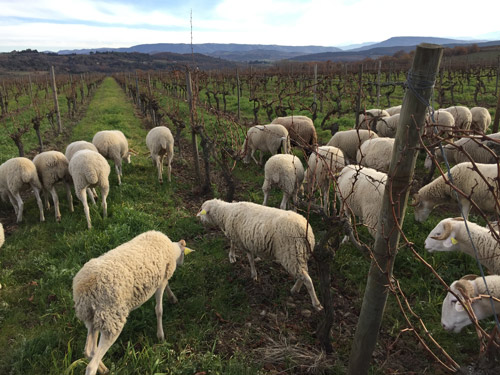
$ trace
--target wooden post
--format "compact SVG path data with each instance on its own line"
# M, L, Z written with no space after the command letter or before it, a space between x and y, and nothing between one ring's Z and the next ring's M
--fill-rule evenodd
M51 66L51 71L52 85L53 95L56 113L57 117L58 129L58 134L62 134L62 125L60 112L58 100L57 89L55 75L54 66Z
M34 103L33 94L33 90L32 85L31 76L32 75L28 74L29 84L30 101L30 105L32 108L34 104L33 101Z
M360 63L359 69L359 81L358 94L356 103L355 122L355 127L357 130L359 123L359 117L361 110L361 106L362 86L363 65L361 64Z
M500 92L498 95L497 107L496 105L495 115L493 123L492 130L493 133L497 133L499 129L500 115Z
M136 92L136 105L140 107L140 99L139 90L138 75L136 70L135 74Z
M377 96L376 105L378 109L379 107L380 103L381 81L381 66L382 62L380 59L378 62L377 85L377 89L376 98Z
M498 95L499 80L500 72L500 56L498 56L497 59L497 69L496 82L495 91L495 95Z
M237 94L237 117L239 121L240 119L240 83L238 71L236 68L236 76Z
M373 351L375 347L388 295L388 285L391 281L393 268L402 226L411 182L413 178L418 150L419 134L423 133L425 117L442 54L443 49L440 45L422 43L417 47L412 67L407 80L409 89L405 92L400 120L396 134L392 157L389 169L375 241L372 260L359 319L351 351L348 371L349 375L362 375L368 373Z
M194 157L195 170L198 181L201 181L200 167L199 162L199 154L197 137L195 129L194 107L193 98L191 76L188 70L186 73L186 92L188 96L188 101L190 113L190 119L192 138L192 145L193 149Z
M313 102L316 103L317 97L317 74L318 68L317 64L315 64L314 69L314 98Z

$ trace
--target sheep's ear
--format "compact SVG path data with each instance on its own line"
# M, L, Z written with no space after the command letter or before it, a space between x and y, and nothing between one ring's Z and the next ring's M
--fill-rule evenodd
M447 248L451 247L457 244L458 242L455 237L455 231L452 231L450 235L443 241L443 246Z

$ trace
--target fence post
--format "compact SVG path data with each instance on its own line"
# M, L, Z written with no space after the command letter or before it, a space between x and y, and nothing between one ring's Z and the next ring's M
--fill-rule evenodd
M58 100L57 89L55 75L54 66L51 66L51 73L52 83L53 95L56 113L57 117L58 129L58 134L62 134L62 125L60 112Z
M236 68L236 76L237 94L237 117L239 121L240 119L240 83L238 70Z
M189 106L191 127L192 139L192 144L194 156L195 170L198 182L202 180L201 179L199 161L199 154L197 138L195 127L194 109L192 88L191 75L189 69L186 73L186 91L188 98L188 102Z
M353 375L367 374L369 369L373 351L375 347L388 295L388 285L391 281L393 268L400 236L400 229L403 225L410 185L413 178L418 150L419 134L423 133L425 114L432 92L443 49L440 45L422 43L417 47L412 67L407 79L408 89L404 96L400 121L397 129L394 146L381 208L372 258L359 319L350 355L348 374Z
M380 59L378 62L377 85L377 89L376 98L377 96L376 105L378 109L380 104L381 86L381 66L382 62Z
M359 81L358 94L356 104L355 123L355 127L357 130L359 123L359 117L361 110L361 106L362 86L363 65L361 64L360 63L359 69Z
M500 119L500 92L498 95L497 107L496 105L495 115L492 128L492 132L494 133L498 132Z

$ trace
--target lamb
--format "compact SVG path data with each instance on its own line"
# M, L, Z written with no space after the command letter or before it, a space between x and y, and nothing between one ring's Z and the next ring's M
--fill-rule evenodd
M362 224L367 227L370 234L375 238L378 221L379 220L385 186L387 179L387 174L375 170L371 168L363 167L356 165L348 165L343 168L337 179L337 195L342 203L341 212L345 213L347 212L351 215L358 216Z
M128 142L124 134L118 130L104 130L96 133L93 138L92 142L95 146L100 154L104 156L106 159L110 159L114 161L118 181L118 185L121 185L122 167L122 159L127 161L130 165L130 154L128 146Z
M333 135L331 139L328 141L327 146L331 146L339 148L343 153L346 163L350 163L355 162L356 158L357 151L362 143L368 139L379 137L375 132L369 130L363 129L350 129L352 130L339 131Z
M107 217L107 204L106 199L109 192L109 182L110 166L104 157L100 154L94 151L88 150L81 150L74 154L70 162L68 168L73 180L75 188L75 193L82 203L88 226L88 229L91 229L91 222L87 200L87 188L99 186L101 193L101 203L103 210L103 217Z
M42 186L37 174L37 170L34 164L30 159L23 157L16 157L8 160L0 165L0 195L4 201L7 197L14 208L17 218L18 223L22 222L24 204L20 194L21 191L30 187L33 191L39 208L40 222L45 221L43 206L40 196Z
M398 126L399 126L400 114L398 113L387 117L383 117L378 120L376 124L376 128L372 130L376 131L379 137L391 137L391 138L395 137Z
M298 197L298 193L301 187L304 176L304 169L302 163L298 157L290 154L279 154L271 156L265 164L265 178L262 188L264 195L264 200L262 204L266 206L268 201L269 193L273 185L277 185L283 192L282 201L280 205L281 209L286 210L289 199L292 198L295 205L297 203Z
M75 141L71 143L67 146L65 151L65 155L68 161L68 163L76 152L85 149L97 152L99 152L95 146L91 143L86 141L80 140L82 141ZM90 189L91 188L87 189L87 193L91 200L92 204L96 204L95 199L97 199L97 194L94 188Z
M450 286L450 290L443 301L442 307L441 322L444 329L458 334L464 327L472 324L469 314L464 307L469 301L476 319L481 320L490 316L496 314L500 311L500 303L498 300L500 297L500 275L490 275L485 277L485 280L481 277L474 275L468 275L458 280L454 281ZM493 311L490 296L497 299L493 300L494 309ZM487 289L485 284L486 279ZM460 298L458 301L457 296Z
M470 109L472 116L472 121L469 129L480 133L485 134L489 128L492 122L491 115L487 109L483 107L474 107Z
M450 169L455 187L470 197L482 211L494 213L496 209L495 199L491 194L489 187L491 186L494 190L495 196L498 197L498 186L496 181L498 174L498 166L495 164L488 164L474 163L481 175L474 170L471 162L465 162L456 165ZM439 176L428 184L419 189L414 196L412 205L414 209L415 220L422 222L426 220L434 207L448 202L455 199L456 196L453 189L448 184L448 177ZM466 219L471 209L472 205L469 199L458 194L458 199ZM486 181L480 176L483 175Z
M143 304L154 294L156 300L157 334L158 340L164 340L164 334L162 322L163 308L162 304L163 294L165 290L171 302L176 303L177 299L170 289L168 282L177 267L183 264L184 256L192 251L187 248L184 240L174 243L165 234L155 231L148 231L96 258L90 260L78 271L73 280L73 297L76 316L83 321L88 331L84 352L85 356L90 360L86 369L86 375L94 375L98 371L105 374L108 370L101 360L121 333L130 312ZM96 343L100 332L99 344Z
M395 141L393 138L388 138L380 137L367 140L360 147L357 153L357 161L360 165L375 169L381 172L387 173L389 169L390 164Z
M402 105L397 105L399 106L395 106L385 109L385 111L390 115L388 116L392 116L396 114L400 114L402 107Z
M48 199L48 195L50 191L54 205L55 218L58 223L61 219L61 215L59 207L59 201L55 185L59 182L64 182L66 189L66 193L70 211L74 211L71 189L72 179L69 173L68 166L68 161L65 155L58 151L47 151L36 155L33 161L36 167L39 179L43 187L44 193L44 199L46 208L49 209L50 205Z
M451 137L456 126L455 119L452 114L446 111L442 110L434 111L433 115L427 114L425 123L425 127L423 137L432 137L435 132L434 127L439 132L445 137Z
M231 243L229 259L232 264L236 261L235 248L238 247L246 252L250 265L252 278L257 281L257 274L254 263L254 256L261 254L268 254L284 267L296 280L291 293L299 292L304 283L307 287L313 306L316 310L321 311L322 307L316 295L312 281L308 273L307 262L314 248L315 240L311 226L305 218L297 213L264 206L249 202L242 202L228 203L217 199L213 199L204 202L198 215L203 224L217 226L222 230Z
M376 125L377 121L384 117L389 117L390 115L386 110L380 109L370 109L366 110L358 116L358 129L368 129L375 130L373 129Z
M282 124L288 131L290 136L291 144L299 147L305 150L308 155L309 155L313 148L317 143L317 133L313 121L307 116L296 115L294 116L278 117L273 120L271 124Z
M330 183L334 178L334 177L345 165L345 161L343 153L341 149L333 146L320 146L316 152L312 153L308 160L308 168L306 172L306 189L309 194L312 195L315 186L319 187L323 207L325 212L329 212L329 201Z
M163 167L163 160L166 155L168 166L167 170L168 176L168 181L171 182L171 165L174 153L174 139L170 130L164 126L158 126L149 131L146 137L146 145L150 151L152 160L158 171L158 182L163 183L162 171Z
M448 251L459 251L474 257L474 250L471 243L471 239L477 251L478 259L483 266L487 268L490 272L496 274L500 273L500 245L498 242L497 237L492 234L490 229L471 222L467 222L467 226L471 237L469 238L464 219L460 218L449 218L441 220L429 234L425 241L425 249L430 252L439 251L443 252Z
M275 155L281 147L283 149L283 153L288 154L290 151L290 139L288 131L283 125L277 124L270 124L268 125L257 125L252 127L247 131L247 135L243 147L245 155L243 162L246 164L250 162L250 157L254 160L256 164L262 165L264 152L269 152L273 155ZM255 159L254 154L258 149L260 152L260 160L259 162Z
M449 112L453 117L455 121L455 127L459 130L469 130L471 126L472 120L472 114L468 107L462 106L453 106L443 109L443 111Z

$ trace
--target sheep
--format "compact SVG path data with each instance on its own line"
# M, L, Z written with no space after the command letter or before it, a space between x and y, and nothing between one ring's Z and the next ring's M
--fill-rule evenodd
M42 186L38 176L36 167L30 159L23 157L16 157L8 160L0 165L0 196L4 200L8 198L14 208L17 218L17 223L22 222L24 204L20 194L21 191L29 187L33 190L39 209L39 216L41 222L45 221L43 206L40 196Z
M163 165L163 160L166 155L168 166L167 171L168 177L168 181L171 182L171 165L174 153L174 139L170 130L164 126L158 126L149 131L146 137L146 144L150 152L153 163L158 170L158 182L163 183L162 173Z
M372 130L376 131L379 137L395 137L396 132L399 125L400 115L399 113L387 117L383 117L378 120L376 124L376 128Z
M397 105L399 106L395 106L388 108L385 109L385 111L390 115L388 116L392 116L396 114L400 114L402 107L402 105Z
M308 156L317 142L317 133L313 121L309 117L300 115L293 115L295 116L278 117L273 120L271 124L281 124L288 130L290 137L291 144L299 147L305 150Z
M358 129L368 129L375 130L373 129L376 125L377 121L384 117L389 117L390 115L386 110L382 109L370 109L363 112L359 114L358 119Z
M345 213L347 212L351 215L358 216L362 224L367 227L370 234L375 238L378 220L379 220L385 186L387 179L387 174L375 170L375 169L354 165L348 165L343 168L337 179L337 195L342 203L341 212Z
M489 186L493 188L497 197L499 193L496 180L498 175L498 166L495 164L487 164L475 163L475 167L479 170L480 174L476 171L471 162L466 162L455 165L450 170L453 180L454 186L470 198L458 194L458 199L462 208L464 216L467 218L471 209L472 205L469 199L473 200L480 209L486 212L496 212L495 200L490 191ZM434 207L448 202L455 199L454 189L449 184L448 177L439 176L429 183L421 188L414 194L412 206L414 207L415 220L421 222L425 221ZM483 175L486 181L480 176Z
M68 168L73 180L75 188L75 193L82 203L88 226L88 229L91 229L91 222L87 200L87 188L92 187L99 186L101 193L101 203L103 210L103 217L107 217L107 204L106 199L109 192L109 182L110 166L104 157L100 154L94 151L88 150L81 150L74 154L70 162Z
M459 280L455 280L450 286L450 290L443 301L441 317L441 324L445 330L458 333L465 327L472 324L470 317L464 306L470 302L474 316L479 320L481 320L495 314L498 314L500 310L500 276L496 275L485 276L485 278L474 275L467 275ZM490 296L493 298L494 311L492 307L492 300ZM485 280L487 285L486 289Z
M75 141L71 143L67 146L65 151L65 155L69 163L72 157L76 152L81 150L86 149L97 152L99 152L95 146L91 143L86 141L81 140L79 141ZM96 204L95 199L97 199L97 194L94 188L87 189L87 193L91 200L92 204Z
M472 120L472 114L468 107L462 106L451 106L442 110L452 114L455 121L455 126L457 130L469 130L471 126Z
M268 254L284 267L296 280L291 293L299 292L304 283L309 293L314 308L318 311L323 309L316 295L312 281L308 273L307 262L314 248L315 240L311 226L304 217L294 212L264 206L249 202L241 202L229 203L216 199L204 201L198 216L204 225L218 226L224 233L231 243L229 254L229 260L232 264L236 261L235 248L238 247L246 252L251 268L251 277L257 281L257 273L254 262L254 256L261 254Z
M470 126L470 130L485 134L489 128L492 122L491 115L487 109L483 107L474 107L470 109L472 116L472 121Z
M304 169L302 163L298 157L290 154L278 154L270 157L265 164L265 178L262 188L264 195L264 200L262 205L266 206L268 201L269 193L273 185L277 185L283 192L282 201L280 205L281 209L286 210L289 199L292 198L295 205L297 203L298 197L298 193L302 185L304 177Z
M323 207L326 213L329 211L329 201L330 181L332 181L334 177L345 165L345 161L343 153L341 149L333 146L320 146L316 152L312 153L308 160L308 166L305 179L307 191L311 196L316 185L319 189Z
M162 322L163 308L162 304L163 294L165 290L170 301L176 303L177 299L170 289L168 282L177 267L183 264L185 255L193 251L187 248L184 240L174 243L165 234L155 231L148 231L117 247L96 258L88 260L73 278L73 297L76 316L84 323L88 331L84 352L85 356L90 360L86 369L86 375L94 375L98 371L105 374L108 370L101 360L121 333L130 312L144 304L154 293L156 301L155 311L157 319L157 336L159 340L164 340L164 334ZM100 332L99 344L97 343Z
M461 218L449 218L441 220L430 232L425 241L425 249L430 252L438 251L442 252L451 251L459 251L469 255L475 258L474 249L471 244L473 243L476 249L479 262L491 272L496 274L500 273L500 245L496 237L493 236L490 229L471 222L467 222L468 233L466 228L465 221Z
M375 169L381 172L387 173L389 169L390 164L395 141L393 138L388 138L380 137L367 140L360 147L357 153L357 161L360 165Z
M440 132L442 136L447 137L451 137L456 126L455 119L452 114L446 111L442 110L438 110L431 114L428 113L426 116L425 125L423 136L426 137L433 137L435 132L434 129L436 128Z
M0 248L2 247L5 241L5 237L4 230L2 223L0 221Z
M281 147L283 149L283 153L288 154L290 151L290 139L288 131L283 125L277 124L270 124L268 125L259 125L253 126L247 131L247 135L244 144L243 148L245 156L243 160L245 164L249 163L251 157L257 165L262 165L264 152L269 152L273 155L275 155ZM260 150L260 160L259 162L255 159L254 154L256 150Z
M362 143L368 139L379 137L375 132L369 130L363 129L350 129L352 130L339 131L333 135L331 139L328 141L327 146L331 146L336 147L342 150L346 163L350 163L355 162L356 158L357 151Z
M130 165L130 154L128 146L128 142L124 134L118 130L104 130L96 133L91 141L97 149L99 153L107 159L114 160L115 168L118 180L118 185L121 185L122 167L122 159L127 161Z
M33 161L36 167L39 179L43 187L45 205L48 210L50 206L48 198L49 191L52 197L54 205L55 218L58 223L61 219L61 215L59 207L59 201L56 189L55 188L55 184L60 181L64 182L66 189L66 193L70 211L74 213L73 200L71 189L72 179L69 173L68 166L68 161L65 155L58 151L47 151L36 155Z

